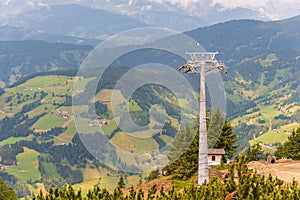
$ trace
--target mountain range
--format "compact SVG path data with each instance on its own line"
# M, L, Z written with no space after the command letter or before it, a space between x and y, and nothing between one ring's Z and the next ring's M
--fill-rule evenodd
M27 29L22 27L17 26L13 26L5 25L4 26L0 26L0 40L3 41L14 41L35 40L41 40L49 42L54 42L69 43L73 44L90 45L94 46L98 45L101 41L96 39L90 39L75 37L64 35L55 35L49 34L45 32Z
M65 35L78 37L92 39L99 38L97 39L102 39L116 33L135 28L145 27L146 24L126 16L112 13L105 11L106 10L94 9L74 4L72 5L66 5L46 7L30 11L5 18L1 23L11 25L22 27L31 30L35 30L49 34L56 35Z
M114 27L114 33L126 25L130 25L126 29L134 28L130 24L162 27L183 31L191 30L200 26L208 26L219 22L223 22L234 19L250 19L271 20L263 15L256 10L238 7L239 8L224 10L219 4L213 5L212 4L211 0L199 1L193 1L184 6L179 3L174 3L167 1L162 2L149 0L116 0L112 1L102 0L86 0L74 1L70 0L66 1L50 1L30 0L32 1L9 0L0 4L0 10L2 14L0 16L0 23L7 25L19 24L23 16L25 20L31 15L33 21L38 23L37 27L41 26L38 19L39 17L43 22L45 16L54 15L63 17L59 24L64 22L66 15L71 18L75 19L78 17L79 21L87 23L84 27L88 24L100 21L95 21L94 17L105 18L109 21L111 15L116 15L122 23L120 28ZM86 8L73 8L72 14L65 5L75 4ZM68 10L60 14L56 12L63 8ZM86 11L87 7L90 8L88 16ZM49 20L54 20L55 16L51 16ZM78 30L72 34L76 33L76 36L80 36L77 32L81 30ZM122 20L129 20L124 25ZM35 26L32 24L24 23L28 26ZM110 30L104 34L111 34ZM112 23L115 20L111 19ZM98 34L97 32L91 34ZM88 20L89 17L91 21Z
M185 33L199 42L208 51L219 51L218 59L224 61L228 69L228 75L224 77L227 93L228 116L233 119L246 113L248 109L260 104L265 99L274 99L278 98L277 94L273 92L287 87L286 92L279 91L283 96L288 94L292 96L284 100L285 104L289 102L297 102L297 91L295 91L297 81L299 78L299 49L300 45L299 32L300 16L285 20L270 22L265 22L253 20L236 20L196 29ZM8 86L19 78L42 71L55 70L65 68L78 68L85 57L92 50L92 46L73 45L69 45L61 43L52 43L32 40L30 41L1 42L2 47L0 60L2 68L1 81ZM179 59L171 57L167 58L165 54L155 53L152 51L139 51L122 59L122 66L133 66L149 62L153 59L153 55L174 67L179 66L183 61ZM141 61L144 63L132 63L136 61ZM36 57L34 52L42 56ZM27 49L33 50L27 52Z

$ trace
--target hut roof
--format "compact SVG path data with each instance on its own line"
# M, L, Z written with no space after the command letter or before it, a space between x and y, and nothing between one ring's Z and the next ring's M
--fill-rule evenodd
M218 149L212 148L214 149L209 149L208 151L208 155L225 155L225 150L223 149Z

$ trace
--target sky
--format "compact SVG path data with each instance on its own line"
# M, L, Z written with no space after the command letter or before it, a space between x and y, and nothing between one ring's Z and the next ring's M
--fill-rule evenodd
M143 1L143 2L148 1L150 5L152 1L163 4L170 3L178 6L187 10L192 7L195 11L197 7L202 8L200 9L216 6L218 7L219 11L231 10L239 7L251 9L259 12L262 17L267 19L274 20L284 19L298 15L300 15L300 0L58 0L0 0L0 15L6 13L17 13L21 11L25 8L37 6L43 6L48 4L59 3L79 3L84 5L91 4L91 3L96 4L99 2L109 2L113 3L119 2L124 3L128 3Z
M212 0L212 5L219 4L225 9L231 9L239 7L248 8L257 10L263 15L273 20L286 18L294 16L300 14L300 1L298 0Z
M187 7L193 3L203 3L208 5L206 6L220 6L220 10L227 10L234 9L239 7L246 8L258 11L263 16L272 20L284 19L298 15L300 15L300 0L208 0L210 1L204 0L152 0L158 2L163 3L167 2L179 5L183 7Z

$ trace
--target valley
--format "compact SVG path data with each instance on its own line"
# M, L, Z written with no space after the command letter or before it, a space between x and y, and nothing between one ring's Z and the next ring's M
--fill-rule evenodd
M113 191L118 184L120 177L124 177L126 187L134 186L138 189L152 187L151 183L138 184L149 179L149 172L164 164L171 142L175 140L177 133L181 131L180 123L182 111L186 112L182 119L190 122L197 117L197 113L185 98L178 98L167 88L153 84L140 87L128 98L120 89L115 89L115 85L122 76L136 66L148 63L160 63L176 68L186 60L170 53L154 49L148 49L131 52L116 59L104 74L100 82L96 83L96 69L92 69L84 76L77 76L78 70L95 45L106 35L107 31L111 34L118 31L109 29L105 30L98 27L94 35L88 35L84 29L94 30L93 22L86 24L85 18L81 23L87 25L76 34L76 26L65 27L62 22L60 32L52 32L50 36L43 32L30 32L29 29L42 28L44 21L35 24L30 22L30 15L45 15L49 12L55 15L45 20L59 21L62 13L57 11L62 8L58 6L50 12L44 9L27 13L28 20L26 29L7 27L0 28L0 34L9 35L13 39L20 38L20 41L0 41L0 175L7 184L14 187L20 197L48 190L52 185L62 188L69 183L77 190L81 189L84 194L95 185ZM268 22L252 20L236 20L199 28L183 33L202 44L207 51L219 50L219 58L226 64L228 75L221 75L225 87L227 108L225 117L234 129L239 147L237 154L256 144L261 146L264 154L274 154L279 147L284 144L300 125L300 58L299 26L300 16L285 20ZM262 161L255 161L253 169L276 175L289 182L294 175L298 181L297 161L268 165ZM182 181L170 181L165 177L153 180L153 184L164 184L169 189L173 186L180 190L185 186L194 185L194 180ZM199 76L184 75L195 89L193 94L197 97L199 89ZM123 27L141 27L143 23L124 17L123 20L129 23ZM94 12L95 16L100 16L101 12L72 5L67 8L84 9L85 13ZM140 127L133 126L126 119L125 111L128 111L130 119ZM287 168L292 169L289 178L283 177ZM79 102L84 95L90 97L87 102ZM13 21L24 22L21 14ZM114 19L119 15L103 12ZM35 36L46 41L30 40ZM95 97L89 96L91 91L96 91ZM64 35L62 42L58 41L60 35ZM207 100L207 106L211 107L211 100ZM190 124L195 133L195 123ZM100 152L94 151L95 147L100 147ZM150 117L152 110L155 114Z
M77 163L71 160L54 161L50 153L55 151L51 148L64 149L69 155L69 145L73 144L77 132L74 119L73 109L81 109L88 110L88 107L76 106L72 109L72 105L69 101L70 97L77 95L82 91L73 91L73 83L78 82L82 84L83 90L93 78L47 75L49 76L37 76L19 85L5 89L5 93L1 95L0 100L2 103L0 116L2 121L9 117L15 117L21 113L29 119L36 118L31 124L25 134L19 133L13 136L8 135L1 139L1 148L6 148L12 145L21 146L20 154L12 152L12 160L9 165L5 164L5 160L0 161L4 167L3 173L7 173L16 177L21 184L26 185L30 191L37 193L41 188L44 192L47 183L61 183L72 180L71 177L64 177L60 174L58 165L67 166L81 174L82 179L77 181L73 180L74 187L82 190L89 189L91 185L95 185L99 184L103 187L110 189L114 189L119 179L119 174L104 166L95 163L95 160L89 155L84 164ZM241 117L234 118L230 121L234 126L238 127L242 124L247 127L252 126L259 127L261 131L249 136L250 140L250 145L257 143L261 144L265 152L274 153L278 144L285 142L293 130L299 126L299 123L292 118L297 114L299 106L288 98L291 94L283 99L290 104L281 103L280 107L275 104L258 103L252 108L248 109L246 114ZM117 130L117 124L118 118L111 118L111 96L114 91L111 89L102 89L95 98L94 102L102 102L107 108L107 112L100 115L100 119L89 122L89 126L77 124L77 126L85 126L78 129L83 130L87 133L97 131L100 127L104 134L108 137L113 144L127 151L138 152L147 152L159 148L158 140L151 137L145 138L136 138ZM129 175L125 177L127 186L136 185L143 176L133 175ZM132 98L129 109L131 111L141 111L142 109ZM167 144L173 139L166 134L159 136L161 141ZM117 92L118 96L118 105L122 105L123 101L122 94ZM172 126L176 127L177 120L170 116L169 117ZM46 144L45 147L40 146L39 148L33 147L36 144ZM80 153L75 155L75 158L81 159ZM241 78L235 83L242 83ZM20 121L21 124L27 121ZM241 138L243 136L237 132Z
M68 76L38 76L14 87L5 89L5 93L0 97L2 114L1 117L2 122L9 117L16 117L16 115L21 115L25 117L24 121L15 122L15 127L34 118L34 122L30 123L26 132L23 129L14 136L6 135L1 140L1 149L8 148L12 154L6 161L2 149L0 153L2 159L0 162L4 168L1 173L7 173L16 177L20 183L26 186L32 192L36 193L41 189L45 191L44 187L49 188L44 184L51 183L62 184L71 181L75 188L80 188L84 191L92 185L99 184L103 187L110 189L114 189L119 179L120 174L99 163L91 156L86 157L81 157L82 151L74 152L70 148L74 142L77 132L75 125L73 110L77 108L74 106L72 110L72 103L67 101L72 95L76 95L81 91L73 91L72 87L75 82L82 84L83 89L92 78L88 78ZM113 144L126 151L139 152L150 152L160 147L158 141L168 144L172 138L166 134L160 135L159 140L152 137L142 138L134 137L117 130L116 119L111 118L111 106L110 97L113 91L110 89L102 89L96 97L94 101L101 102L108 108L106 113L101 114L99 119L90 122L88 127L85 123L76 125L85 127L79 128L87 133L93 133L101 127L102 133L108 136ZM79 180L73 180L71 175L68 177L62 177L60 166L64 166L71 169L76 174L83 178ZM128 174L126 177L126 185L135 185L144 176L133 175ZM67 154L65 159L60 161L52 157L52 152L64 150L63 154ZM133 99L129 109L135 112L142 110ZM15 146L21 148L19 153L14 153ZM123 102L121 93L119 93L120 99L119 106ZM176 119L172 118L172 124L176 126ZM72 159L81 159L76 162ZM151 162L150 158L147 162Z

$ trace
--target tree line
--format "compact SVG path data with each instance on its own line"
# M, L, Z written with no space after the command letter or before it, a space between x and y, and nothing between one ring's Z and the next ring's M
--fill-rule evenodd
M123 185L121 184L111 192L104 188L97 186L88 191L87 195L83 195L81 190L76 190L70 185L66 186L62 189L54 188L50 188L47 194L40 193L31 198L34 200L46 200L50 199L55 200L99 200L103 199L108 200L141 200L145 199L149 200L153 199L164 200L168 200L181 199L185 200L196 199L214 200L235 199L264 199L268 200L281 199L300 199L300 191L298 184L294 179L291 184L286 184L281 180L276 177L275 178L270 175L260 175L248 169L247 164L247 155L243 153L238 156L232 162L229 167L229 174L224 180L220 180L216 177L212 177L209 182L206 182L199 187L195 186L184 187L180 192L173 187L167 192L165 192L163 186L154 185L146 192L141 189L134 189L132 186L128 191L122 189Z

